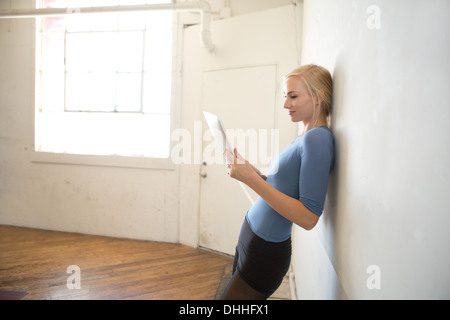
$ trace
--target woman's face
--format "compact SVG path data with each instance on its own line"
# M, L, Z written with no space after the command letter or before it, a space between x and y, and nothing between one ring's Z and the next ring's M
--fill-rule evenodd
M307 89L303 82L295 77L290 76L285 82L284 85L284 91L286 99L284 104L284 108L288 110L292 122L297 122L301 121L305 124L309 123L312 119L314 114L314 102Z

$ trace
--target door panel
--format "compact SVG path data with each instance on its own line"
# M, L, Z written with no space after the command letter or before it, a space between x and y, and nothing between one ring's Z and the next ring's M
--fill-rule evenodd
M276 65L269 65L203 72L203 87L202 102L203 110L219 115L225 127L232 146L237 147L239 152L254 165L259 168L269 165L267 154L275 154L279 151L271 149L271 135L263 132L272 130L276 124L274 120L276 88L274 79L276 79ZM223 157L211 151L215 141L204 141L203 156L204 165L203 172L208 174L201 182L200 201L200 230L199 245L215 250L231 254L236 244L236 240L245 214L257 196L250 188L227 176L227 169L223 162ZM258 154L260 150L266 151L262 158Z
M198 165L197 174L199 180L198 217L180 217L180 222L193 227L192 220L198 219L198 244L203 247L233 255L240 228L246 213L257 196L252 190L245 186L245 191L238 182L228 177L226 165L217 163L211 150L212 139L207 131L208 127L202 116L202 111L208 111L219 115L226 129L233 130L232 143L247 159L260 169L269 166L270 156L278 154L279 150L289 144L298 132L298 126L290 122L287 112L283 110L282 81L285 74L297 66L298 60L295 11L295 6L288 6L212 22L211 29L215 50L210 53L198 44L198 26L188 27L184 33L183 74L183 110L191 110L182 116L182 125L192 128L192 122L202 121L203 135L203 149L202 159L206 164ZM182 176L192 176L195 170L191 167ZM184 209L180 212L190 212Z

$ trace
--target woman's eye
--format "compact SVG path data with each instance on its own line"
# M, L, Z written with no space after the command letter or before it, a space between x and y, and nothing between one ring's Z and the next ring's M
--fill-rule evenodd
M290 98L293 99L297 98L297 95L291 95Z

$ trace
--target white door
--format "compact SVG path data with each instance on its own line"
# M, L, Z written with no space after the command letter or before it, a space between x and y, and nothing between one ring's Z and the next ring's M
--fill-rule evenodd
M198 26L187 28L184 35L185 43L184 53L183 82L189 84L189 89L184 88L183 105L200 103L196 122L203 118L203 163L199 171L201 175L199 202L198 244L202 247L233 255L242 223L246 213L257 196L251 189L228 177L225 165L218 162L211 147L213 142L207 134L207 125L202 116L201 110L218 114L227 130L231 130L231 144L237 147L239 152L257 167L261 169L268 167L271 158L277 155L279 150L289 144L296 135L297 126L291 122L283 107L282 80L285 74L297 66L298 54L297 49L298 45L295 6L287 6L237 17L215 21L211 25L212 38L216 47L213 52L208 52L198 44Z

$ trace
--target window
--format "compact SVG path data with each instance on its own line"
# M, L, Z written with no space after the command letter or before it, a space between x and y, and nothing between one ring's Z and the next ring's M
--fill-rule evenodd
M41 18L38 25L36 59L36 114L35 141L36 151L76 154L133 156L159 158L168 158L170 154L171 99L172 85L172 15L171 11L149 11L133 13L75 14L58 17ZM93 6L109 6L160 3L168 3L172 1L138 0L38 0L41 8L77 8Z

